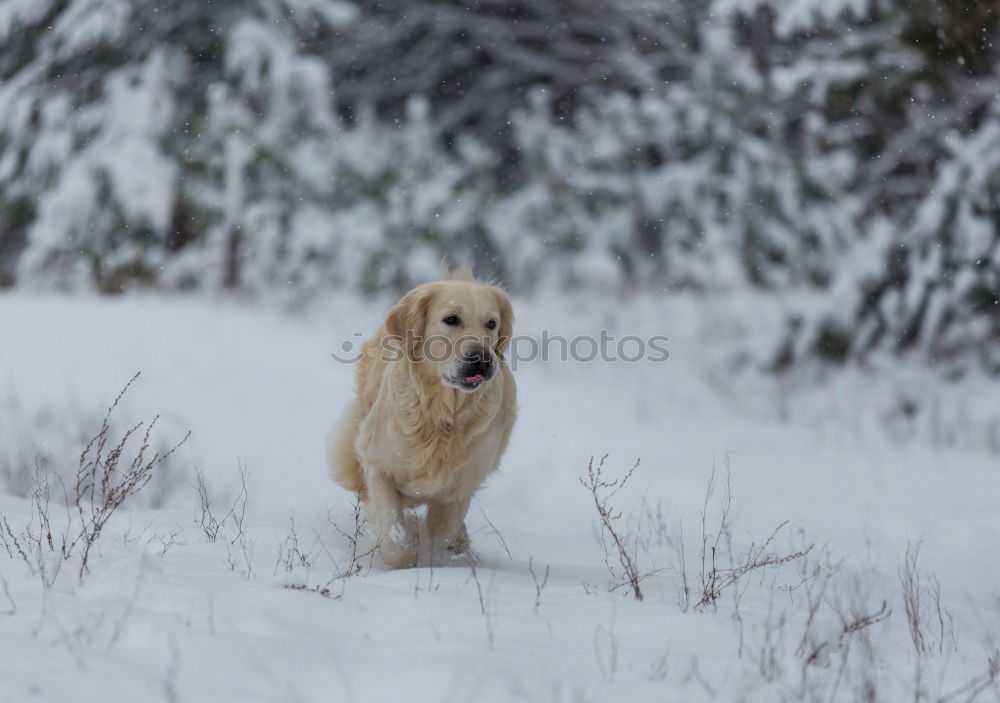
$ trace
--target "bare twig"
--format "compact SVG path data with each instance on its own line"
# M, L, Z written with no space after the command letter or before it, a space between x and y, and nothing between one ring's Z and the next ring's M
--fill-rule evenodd
M655 510L647 509L645 523L650 534L650 540L655 540L656 545L660 547L667 547L673 552L675 560L671 568L679 574L681 581L679 588L678 605L683 612L687 612L691 605L691 590L688 573L683 525L679 519L676 525L676 534L670 527L662 505L657 503Z
M899 565L898 572L903 594L904 607L912 643L918 654L928 651L923 628L921 601L923 590L921 574L917 566L921 544L912 545L908 543L903 562Z
M216 518L212 510L212 506L214 501L210 498L204 476L200 469L195 467L195 485L199 499L199 508L200 512L196 517L196 523L200 525L204 533L210 542L214 543L217 539L221 523L225 521L226 517L221 521Z
M636 600L642 601L644 596L639 584L644 575L640 575L636 562L635 554L626 548L624 538L615 528L616 521L620 519L622 514L620 510L616 510L609 502L625 485L639 465L639 460L620 478L613 480L606 480L602 475L607 455L603 455L595 466L593 456L588 463L586 478L580 478L580 484L590 492L600 520L599 540L605 552L605 564L614 582L612 590L624 585L629 585ZM616 553L613 558L607 542L610 539ZM615 558L621 569L620 574L612 562Z
M762 544L752 543L739 562L728 568L718 568L715 563L715 547L712 548L713 557L710 571L703 581L705 585L702 596L696 607L704 607L715 603L725 589L739 582L742 577L754 571L769 567L776 567L803 558L812 550L813 544L803 549L784 554L777 554L770 548L777 534L788 524L782 521Z
M299 536L295 523L295 516L293 512L289 518L289 530L283 541L279 545L279 549L273 573L277 574L279 567L283 568L287 573L299 568L304 568L308 571L314 563L314 553L319 537L308 551L303 552L300 546Z
M714 494L716 469L714 461L708 482L701 514L701 567L700 576L702 588L702 596L696 607L709 603L715 604L720 590L716 581L719 576L719 571L716 567L719 546L723 539L730 540L730 528L728 518L732 503L732 493L731 474L728 453L725 459L726 472L726 492L723 497L720 509L719 526L713 537L707 528L709 505Z
M908 543L903 559L897 570L902 589L904 608L911 638L915 651L920 654L936 651L943 654L945 647L945 641L950 638L954 647L954 634L951 615L947 608L942 605L940 583L934 573L921 571L918 565L921 543L913 544ZM928 620L933 620L936 627L932 624Z
M483 615L487 631L487 639L490 650L493 649L495 642L495 630L492 616L487 607L487 603L484 597L482 586L478 574L475 564L475 558L470 554L466 552L465 557L470 568L471 577L475 584L477 592L481 613Z
M245 525L248 500L248 485L249 473L244 462L238 462L239 487L227 511L221 518L217 517L213 509L216 500L210 497L204 475L199 469L195 468L195 486L198 496L198 504L195 515L195 524L199 525L208 540L213 543L221 539L225 542L227 555L226 562L232 571L243 574L249 581L253 575L253 558L255 542L246 534ZM238 550L234 549L238 544Z
M510 550L501 532L496 527L488 517L484 511L480 508L481 513L497 539L506 553L509 559L513 560Z
M338 600L341 598L342 594L338 595L334 595L329 587L330 583L320 586L319 585L310 587L303 584L289 584L284 586L285 589L314 593L323 597Z
M90 552L108 521L117 509L146 486L152 478L154 468L166 460L190 438L190 431L177 443L163 453L155 452L149 458L150 436L160 416L155 417L148 423L139 422L126 431L116 443L112 444L110 418L129 388L141 376L139 372L130 379L109 407L98 432L81 452L73 493L81 527L80 532L67 544L62 545L62 555L66 558L76 550L80 553L80 578L87 571ZM122 469L123 454L130 438L144 428L142 441L131 462Z
M128 390L141 374L137 372L125 385L108 408L98 430L81 451L71 492L63 486L67 509L66 529L59 535L53 534L50 512L50 486L48 470L42 461L37 461L32 490L32 517L25 531L15 532L5 517L1 518L4 546L12 557L15 550L34 573L38 573L46 587L51 587L60 569L60 564L74 557L79 561L78 575L81 580L88 570L90 555L110 519L128 500L138 494L152 479L155 468L164 462L188 440L190 431L178 442L163 452L155 451L150 455L150 441L158 416L148 423L140 422L127 429L116 441L112 436L111 418ZM141 443L129 462L124 456L132 437L141 437ZM58 555L54 561L48 557Z
M988 657L986 670L954 690L939 697L936 703L948 703L960 699L965 703L970 703L974 701L1000 678L1000 652L992 651Z
M5 596L10 604L10 609L4 614L9 615L14 615L17 611L17 605L10 591L8 581L0 574L0 583L2 585Z
M353 508L353 527L350 531L346 531L339 527L330 516L329 521L337 532L347 540L350 548L347 566L339 571L333 580L346 578L360 573L365 568L363 561L367 559L367 569L371 569L376 554L380 545L379 540L367 549L362 550L362 542L365 532L367 521L360 501L355 501Z
M166 535L160 535L156 536L160 539L161 547L160 555L164 557L172 546L178 543L177 539L183 532L183 528L176 526Z
M528 568L533 580L536 592L535 609L537 611L540 605L540 599L548 580L550 572L550 566L546 564L544 575L540 580L533 569L533 557L529 557Z
M742 578L753 572L770 567L776 567L801 559L810 553L814 545L810 544L804 548L783 554L776 553L772 546L777 536L788 525L787 521L780 523L762 544L752 543L744 554L738 559L734 558L729 517L732 505L732 481L728 454L725 461L726 473L725 493L721 497L719 511L719 524L714 533L709 531L708 524L709 507L715 491L716 468L714 462L707 486L701 514L701 596L694 608L715 607L723 591L739 583ZM718 564L721 546L725 547L729 555L730 567L723 567ZM737 594L736 603L738 609L739 599Z

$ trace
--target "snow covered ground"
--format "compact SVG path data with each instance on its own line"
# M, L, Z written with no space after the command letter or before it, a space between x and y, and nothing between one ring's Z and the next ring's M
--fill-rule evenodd
M515 300L518 335L665 334L671 338L667 363L523 362L515 369L522 413L500 472L476 498L468 521L478 559L394 572L363 558L360 572L345 578L354 526L353 500L325 477L323 435L352 390L352 368L329 355L377 326L387 303L339 297L298 312L229 300L129 297L114 300L13 294L0 301L0 481L0 492L26 493L16 467L41 455L56 475L68 476L105 409L133 372L143 372L114 414L119 427L161 414L154 436L160 447L193 433L169 463L169 473L109 521L82 580L78 561L68 560L48 588L18 555L0 550L0 701L301 701L938 700L1000 700L1000 686L988 676L1000 642L1000 388L974 380L947 386L916 370L835 374L823 384L770 379L749 369L738 350L755 347L769 323L756 301L635 298L621 301L579 297ZM625 586L611 591L591 495L579 484L590 457L603 455L614 478L642 459L628 484L612 501L623 513L617 524L644 575L642 603ZM715 546L725 502L728 466L732 507L715 558L720 579L787 520L764 552L779 558L814 546L805 557L751 571L702 608L703 536ZM241 466L247 473L245 520L227 519L213 543L200 524L194 469L202 471L220 521L238 496ZM16 534L33 519L30 499L0 494L0 511ZM899 574L908 545L920 544L910 605L919 628L913 634ZM51 520L60 527L67 515L54 497ZM705 498L714 465L714 494Z

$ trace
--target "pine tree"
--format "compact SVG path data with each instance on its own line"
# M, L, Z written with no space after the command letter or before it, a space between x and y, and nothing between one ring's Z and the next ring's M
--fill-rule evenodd
M838 271L829 307L798 317L778 357L778 367L812 358L836 362L851 360L872 361L883 355L909 355L958 375L976 368L1000 374L1000 140L1000 49L996 41L1000 11L995 5L952 2L876 3L859 44L869 69L826 99L831 111L843 100L846 143L869 162L858 174L855 189L862 199L863 226L850 258Z

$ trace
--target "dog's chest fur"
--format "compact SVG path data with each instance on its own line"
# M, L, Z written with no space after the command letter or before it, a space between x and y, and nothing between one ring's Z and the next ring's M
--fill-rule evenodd
M495 465L499 449L498 433L485 431L496 419L503 400L505 374L499 374L488 386L472 394L457 392L421 395L418 385L411 383L404 377L395 377L384 389L396 410L389 423L380 428L370 428L376 433L385 433L380 443L393 452L394 456L382 456L383 467L392 477L400 493L417 503L445 495L458 498L470 497Z

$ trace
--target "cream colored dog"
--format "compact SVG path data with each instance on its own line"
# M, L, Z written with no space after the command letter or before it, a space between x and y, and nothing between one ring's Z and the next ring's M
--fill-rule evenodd
M513 312L507 295L501 289L477 282L463 271L439 282L424 284L410 291L390 310L383 325L365 344L358 364L356 396L328 436L327 455L331 476L339 485L357 494L364 506L366 518L373 526L381 555L391 567L400 568L416 564L418 538L403 520L403 509L427 504L426 524L432 547L461 553L469 549L464 520L472 496L497 465L507 445L516 415L516 385L502 355L512 333Z

